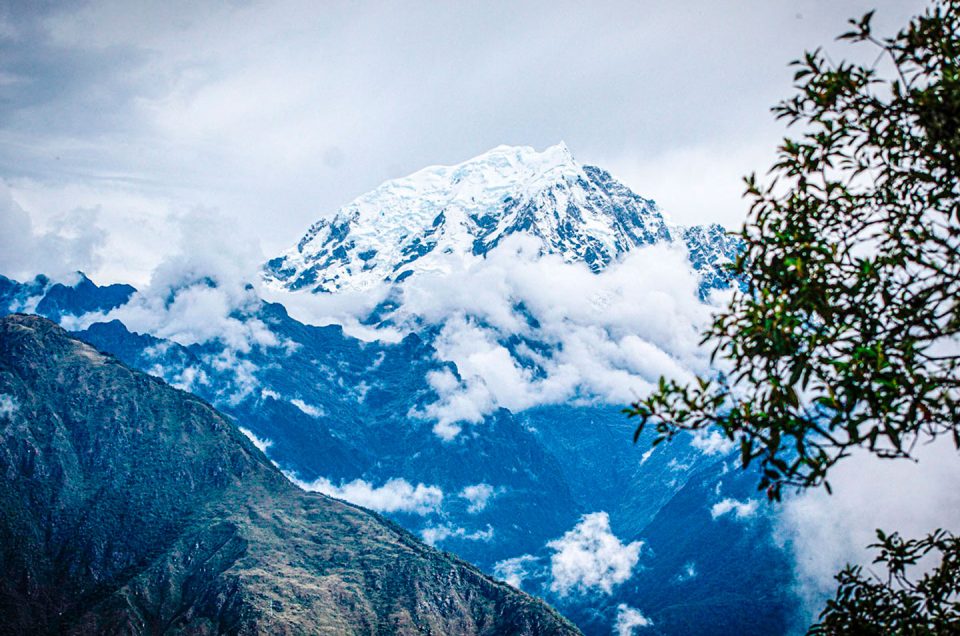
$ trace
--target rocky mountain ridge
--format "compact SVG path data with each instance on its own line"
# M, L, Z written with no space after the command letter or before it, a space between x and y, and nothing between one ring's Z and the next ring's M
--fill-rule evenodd
M759 512L749 519L714 518L713 507L727 499L749 505L755 485L754 476L730 469L725 454L682 438L647 453L649 439L631 445L632 423L622 418L616 405L557 405L513 412L501 408L479 423L467 425L454 442L444 442L432 432L430 423L407 415L434 399L425 378L447 366L438 360L431 333L411 334L395 344L358 341L336 326L316 327L297 322L278 304L262 303L254 314L242 319L260 321L288 345L232 353L217 341L186 346L148 334L134 333L118 320L95 323L75 335L102 351L109 351L127 364L178 384L212 402L257 440L272 461L304 482L348 497L345 487L366 489L365 501L408 530L464 558L500 579L508 576L503 566L520 558L525 571L509 578L528 592L547 598L589 635L609 635L622 603L640 610L657 625L650 634L729 633L782 633L789 606L787 562L771 538L771 520ZM641 540L645 545L632 576L607 594L593 590L565 595L554 594L549 543L565 535L583 515L607 511L612 531L624 545ZM54 309L69 323L91 305L105 312L120 303L111 287L21 284L0 277L0 313L26 305ZM393 483L432 494L419 508L397 507ZM32 295L40 286L59 300L56 305ZM482 489L489 495L481 502L463 496Z
M349 633L576 634L575 628L543 603L492 579L458 559L429 548L397 526L355 506L297 489L221 414L200 399L170 387L158 379L133 370L37 316L13 315L0 319L0 509L0 631L7 633L192 633Z

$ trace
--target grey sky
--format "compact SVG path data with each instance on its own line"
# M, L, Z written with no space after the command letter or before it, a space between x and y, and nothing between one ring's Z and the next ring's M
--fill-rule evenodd
M18 205L31 215L34 233L63 233L78 208L107 232L94 274L142 283L158 260L174 248L181 218L212 213L224 232L258 238L266 255L292 244L312 221L382 182L431 164L459 162L501 143L543 147L564 139L578 160L607 168L644 196L655 198L677 221L737 223L743 216L740 176L767 167L782 131L769 114L769 106L789 93L791 74L786 64L807 48L832 44L847 19L876 6L879 31L898 26L925 5L920 1L564 2L351 3L343 2L0 2L0 174Z

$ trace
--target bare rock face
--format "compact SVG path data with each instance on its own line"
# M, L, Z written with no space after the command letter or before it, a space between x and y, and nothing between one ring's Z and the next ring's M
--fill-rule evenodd
M73 338L48 320L16 314L0 320L0 633L114 634L260 634L577 634L576 628L545 604L489 577L452 556L427 547L404 530L370 512L321 495L302 492L288 482L229 421L204 401L133 370Z

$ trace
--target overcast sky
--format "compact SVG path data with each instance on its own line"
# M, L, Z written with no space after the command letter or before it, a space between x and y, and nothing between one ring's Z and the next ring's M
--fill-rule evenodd
M843 46L832 43L848 19L876 6L879 31L901 25L925 3L907 0L687 2L431 2L427 3L265 2L36 2L0 0L0 177L6 185L3 227L27 231L12 215L30 214L34 234L84 235L82 226L95 224L87 268L101 279L144 283L156 262L178 241L179 220L199 214L215 218L221 231L259 240L264 254L272 255L296 241L309 224L383 181L431 164L459 162L499 144L547 146L564 139L579 162L603 166L683 223L718 221L734 227L743 217L741 176L767 168L782 132L768 108L789 93L791 73L786 65L806 48L825 45L842 56Z

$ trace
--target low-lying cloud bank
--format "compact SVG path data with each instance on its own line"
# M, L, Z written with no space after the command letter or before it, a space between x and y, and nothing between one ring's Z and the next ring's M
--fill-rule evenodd
M286 476L294 483L303 489L312 492L317 492L380 512L393 513L406 513L424 516L439 511L442 506L444 494L441 488L420 483L415 486L404 479L393 478L378 487L369 482L359 479L337 485L325 478L319 478L311 482L306 482L289 473Z
M439 398L419 415L436 421L439 436L451 438L463 422L477 422L499 407L519 411L539 405L592 400L624 403L648 392L661 375L688 379L693 371L706 371L706 362L699 347L698 330L709 318L709 309L697 299L697 281L682 249L662 244L638 249L597 275L582 263L566 263L559 255L538 255L538 243L528 237L515 237L491 252L481 263L444 274L426 274L409 278L403 289L401 310L406 318L442 326L436 345L438 359L455 363L458 377L447 371L433 374L427 379Z
M607 512L597 512L583 516L578 524L560 538L550 542L546 545L554 551L550 560L552 582L551 590L562 595L575 591L586 593L598 590L608 594L612 593L614 587L630 578L638 562L643 543L638 540L625 545L611 530Z
M648 392L662 375L685 380L708 370L708 359L699 345L699 330L708 323L712 308L701 302L697 294L698 279L682 246L661 244L636 249L597 275L583 263L568 263L558 254L540 254L539 239L517 235L508 238L482 260L466 261L453 254L442 271L416 274L397 287L386 286L361 294L353 292L319 295L268 288L262 290L268 299L284 304L295 318L311 324L341 324L349 335L392 343L427 324L440 330L435 342L437 359L456 366L430 373L426 379L437 396L433 402L409 415L434 421L436 434L447 441L457 436L465 423L477 423L500 407L516 412L544 404L600 401L623 404ZM361 321L386 298L399 305L390 316L390 325L379 329Z
M638 610L622 603L617 606L617 617L614 627L614 631L617 636L633 636L639 628L651 627L654 623Z
M254 446L259 449L262 453L266 454L267 451L273 444L272 440L258 437L257 435L248 429L243 427L238 427L238 430L253 443Z
M244 354L255 347L272 347L282 344L262 321L250 315L260 306L258 267L264 259L255 238L239 236L227 230L229 223L223 215L208 211L197 211L181 219L178 249L154 270L149 285L135 293L128 303L106 314L88 314L76 325L81 328L95 321L118 319L131 330L146 333L184 345L218 341L228 348Z
M741 501L730 498L726 498L714 504L711 508L711 515L713 519L717 519L726 515L731 515L738 520L744 520L752 518L757 514L758 506L758 500L753 500Z
M387 286L362 294L311 295L267 288L260 284L259 268L265 259L255 237L235 236L226 217L215 212L198 210L178 218L180 236L177 248L154 270L149 284L138 291L127 304L111 311L65 320L66 328L82 329L97 321L120 320L128 329L187 345L216 341L230 352L219 363L227 366L255 348L291 347L254 315L263 298L282 302L296 318L311 324L340 323L349 335L391 343L426 325L438 328L435 357L456 367L432 373L426 378L437 399L409 415L433 421L437 435L448 440L457 436L465 423L477 423L500 407L518 411L545 404L600 401L622 404L646 393L662 374L683 379L707 370L707 360L698 346L699 330L709 319L710 309L698 300L696 276L681 246L657 245L636 249L597 275L583 263L567 263L557 254L540 255L540 240L527 236L511 236L483 259L466 262L452 254L444 272L418 274L396 287ZM43 254L85 254L68 262L90 265L97 245L95 223L78 224L94 234L39 238L32 233L29 217L2 188L0 204L11 211L6 222L17 230L2 234L33 249L41 241L65 240L64 246L43 248ZM379 328L362 322L379 303L389 297L399 302L389 326ZM241 397L257 388L248 376Z
M573 593L587 595L597 593L611 595L616 587L631 578L638 563L644 545L643 541L623 542L612 531L608 513L601 511L583 515L573 528L544 546L550 554L541 556L526 554L497 562L494 566L494 575L519 589L525 580L532 579L545 582L544 589L563 597Z

